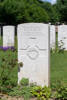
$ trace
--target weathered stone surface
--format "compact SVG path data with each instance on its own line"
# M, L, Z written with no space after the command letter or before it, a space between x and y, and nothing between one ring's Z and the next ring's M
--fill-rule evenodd
M55 27L54 25L50 25L50 48L55 49L56 42L56 38Z
M61 49L65 48L63 49L67 50L67 25L61 25L59 26L58 27L58 47L59 45Z
M3 45L4 47L9 46L14 46L14 40L15 28L14 26L4 26L3 29Z
M18 77L18 84L22 78L29 78L30 83L34 83L38 85L44 86L44 85L48 86L49 82L49 26L48 24L34 23L28 23L26 24L22 24L18 25L18 31L17 29L18 35L18 62L23 62L23 67L19 68Z

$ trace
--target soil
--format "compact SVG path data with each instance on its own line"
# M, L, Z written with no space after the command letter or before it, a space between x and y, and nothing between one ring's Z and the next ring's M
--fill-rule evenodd
M24 98L22 97L12 97L4 94L0 94L0 100L24 100ZM38 100L36 98L32 98L29 100Z
M12 97L4 94L0 94L0 100L24 100L24 98L22 97ZM37 98L32 98L29 100L37 100ZM52 100L54 99L50 99L48 100Z

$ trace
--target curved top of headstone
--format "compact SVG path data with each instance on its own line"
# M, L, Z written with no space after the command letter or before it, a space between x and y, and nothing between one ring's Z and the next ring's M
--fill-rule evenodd
M63 33L66 32L67 34L67 25L59 25L61 26L57 26L59 27L58 30L60 30L61 29Z
M18 38L19 38L19 43L21 43L21 41L23 42L23 41L25 41L22 46L19 46L19 48L21 48L21 49L27 49L29 47L29 45L33 44L34 45L32 42L34 42L35 41L37 45L36 45L36 48L38 48L38 50L46 50L46 48L48 48L47 43L48 43L48 33L49 33L48 27L49 25L48 24L43 24L43 23L25 23L25 24L19 24L17 29ZM27 38L25 40L22 40L22 38L23 36ZM32 41L32 42L29 41ZM29 39L27 40L27 39ZM26 41L28 41L26 42ZM45 41L47 41L45 42ZM21 41L20 41L21 40ZM28 45L27 45L28 44Z
M50 24L38 23L21 23L23 24L18 24L18 27L26 25L48 25Z
M17 30L17 31L21 31L20 32L20 33L24 33L22 32L26 33L27 36L27 32L29 37L29 34L32 35L36 35L37 32L40 36L40 33L44 34L43 35L48 32L47 31L46 29L48 28L49 24L37 23L26 23L22 24L19 24ZM30 34L31 32L32 34ZM33 34L33 33L34 33L35 34ZM19 33L19 32L18 32L18 33Z
M11 28L12 27L16 27L12 25L6 25L4 26L3 27L3 28L7 28L7 27Z
M13 30L14 31L15 30L15 26L3 26L3 33L5 29L6 31L11 30L12 31Z

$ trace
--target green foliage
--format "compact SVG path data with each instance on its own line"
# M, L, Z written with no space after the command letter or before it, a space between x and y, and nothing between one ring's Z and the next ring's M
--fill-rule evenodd
M8 95L13 96L19 96L17 97L22 96L22 92L19 86L12 88L10 92L9 91Z
M22 93L25 100L29 100L30 97L32 97L32 95L30 91L31 91L31 87L23 87Z
M37 97L38 99L39 100L48 100L50 98L51 94L51 89L47 87L46 86L42 88L41 86L32 86L34 87L28 86L22 86L24 87L19 86L14 88L13 88L11 92L9 92L9 95L14 96L23 96L24 98L24 100L29 100L30 97Z
M32 95L30 91L31 91L31 87L27 86L23 86L23 87L18 86L14 88L10 91L12 92L9 92L9 95L12 96L16 96L20 97L18 96L24 97L24 100L29 100L29 99Z
M38 99L39 100L48 100L50 98L51 94L51 89L45 86L46 87L37 86L33 85L29 85L29 80L24 78L23 78L20 83L20 85L12 89L10 93L9 91L9 95L12 96L19 96L17 97L22 96L24 97L24 100L29 100L30 97L37 97Z
M57 89L59 90L55 92L55 98L62 100L60 99L65 100L67 99L67 87L63 87L63 86Z
M66 100L67 98L67 86L64 86L63 83L60 82L62 81L58 81L56 85L55 83L53 86L54 93L53 91L53 97L56 99L62 100Z
M43 6L42 4L43 9L45 9L49 17L49 21L52 23L54 23L58 20L58 16L57 15L59 14L57 14L55 6L53 6L49 3L48 2L44 2Z
M1 56L0 61L0 91L3 92L9 92L11 89L12 88L17 85L17 72L14 71L17 70L17 61L16 56L16 52L17 51L13 52L9 50L7 51L3 52L5 51L0 51L1 53L0 58ZM14 73L14 74L13 75L13 73Z
M25 86L29 85L29 79L27 78L22 78L22 81L21 79L20 84L21 86Z
M24 100L30 100L28 99L32 96L31 91L31 87L29 85L29 79L25 78L24 78L20 81L20 85L18 85L18 86L13 88L11 91L10 93L9 91L9 95L12 96L19 96L17 97L21 96L24 97Z
M42 88L41 86L34 86L32 89L31 93L33 93L31 94L39 99L37 100L48 100L50 98L51 94L51 89L47 87L46 86Z
M0 2L0 22L3 22L7 24L15 24L20 23L35 22L49 22L49 21L54 24L55 24L55 23L60 21L61 22L67 22L67 0L64 0L64 5L61 1L63 0L57 0L57 3L53 5L47 2L44 2L40 0L2 0L4 1Z
M64 2L63 4L62 0L57 0L57 2L56 7L58 8L56 8L59 13L60 17L59 15L60 22L67 22L67 0L63 0Z
M30 15L32 20L30 21L35 22L48 22L49 20L48 14L46 12L43 8L39 7L36 5L31 5L29 8L28 13L29 11L29 15ZM30 9L31 9L31 10L30 11Z
M50 21L50 22L55 23L57 20L58 22L58 14L56 8L56 6L54 6L47 2L43 2L39 0L19 0L21 1L15 0L4 0L4 1L0 3L0 21L3 22L7 23L8 24L15 24L20 23L35 22L41 22L45 23L46 21L46 23Z

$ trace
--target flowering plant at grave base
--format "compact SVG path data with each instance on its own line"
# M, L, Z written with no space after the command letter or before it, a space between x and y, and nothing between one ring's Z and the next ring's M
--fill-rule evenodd
M57 44L59 45L58 48L58 52L62 52L66 49L62 46L64 46L64 44L62 40L59 40L61 41Z
M0 46L0 50L6 51L9 50L15 51L15 47L13 46L8 46L6 47Z

